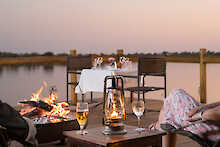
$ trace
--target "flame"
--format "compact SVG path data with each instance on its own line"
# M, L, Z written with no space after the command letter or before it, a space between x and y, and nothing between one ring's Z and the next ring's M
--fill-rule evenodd
M40 98L40 94L42 93L44 87L42 85L41 87L36 93L32 93L32 95L30 99L30 101L37 101L41 100L47 103L52 106L53 106L53 108L50 112L42 110L41 113L41 115L45 115L49 117L51 122L58 122L63 120L61 119L59 119L65 117L70 111L71 110L67 110L64 108L69 106L69 104L65 102L55 103L57 99L57 95L52 94L50 93L48 97ZM28 111L31 111L32 109L28 110L22 110L21 113L23 114ZM44 81L43 83L46 88L47 84L47 83Z
M39 101L40 99L40 95L43 90L43 86L41 86L41 88L36 92L38 93L32 93L32 95L30 99L30 101Z
M114 119L118 118L118 113L115 111L113 111L111 115L111 118Z
M37 93L32 93L32 95L30 99L30 101L39 101L40 99L40 95L42 92L45 86L46 88L47 86L48 85L46 81L43 81L43 86L41 86L39 90L38 89Z
M113 119L117 119L119 115L117 111L116 113L116 105L114 101L113 104L113 111L111 115L112 120Z

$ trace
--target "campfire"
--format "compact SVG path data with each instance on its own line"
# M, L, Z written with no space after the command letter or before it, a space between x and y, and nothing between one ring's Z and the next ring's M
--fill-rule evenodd
M20 114L23 116L30 118L33 120L35 124L55 123L58 122L71 120L71 116L67 114L71 111L68 109L69 105L65 102L57 102L58 98L58 96L56 88L54 86L49 89L49 92L47 97L41 97L41 94L44 88L45 85L45 88L47 84L44 84L36 93L32 93L30 100L24 100L19 102L21 105L22 109L20 110Z

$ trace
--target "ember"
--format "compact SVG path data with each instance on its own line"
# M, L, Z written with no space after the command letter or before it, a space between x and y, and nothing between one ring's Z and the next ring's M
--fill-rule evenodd
M52 123L64 121L71 120L71 117L68 115L70 111L68 108L69 105L65 102L56 103L58 96L57 91L55 87L51 87L49 91L48 97L41 97L40 95L43 90L44 87L43 86L36 92L38 93L32 93L32 96L29 101L25 100L26 101L21 101L19 102L22 106L20 113L22 115L32 119L36 124ZM45 83L44 86L46 85Z

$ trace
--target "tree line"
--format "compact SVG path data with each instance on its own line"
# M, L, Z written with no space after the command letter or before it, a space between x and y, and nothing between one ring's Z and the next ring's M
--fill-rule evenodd
M68 56L68 54L66 53L60 53L56 54L52 52L48 52L50 51L43 53L32 52L34 53L20 53L6 52L0 52L0 57L27 57L42 56Z
M179 52L172 52L162 51L164 52L156 53L131 53L133 54L128 53L126 56L159 56L168 56L190 57L198 57L200 56L200 52L191 52L187 51ZM43 56L67 56L70 54L64 53L60 53L56 54L52 52L48 51L49 52L41 53L34 52L32 53L20 53L4 52L0 52L0 58L7 57L26 57ZM207 54L209 56L220 56L220 52L209 51L208 49ZM101 53L99 54L76 54L79 56L85 56L89 55L96 56L101 56L106 55L108 54ZM113 53L109 55L115 55L117 54Z

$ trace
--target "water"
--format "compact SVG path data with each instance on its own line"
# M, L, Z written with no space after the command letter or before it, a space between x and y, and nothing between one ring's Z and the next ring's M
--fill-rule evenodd
M5 67L1 70L0 77L0 99L5 102L9 103L11 105L16 105L18 101L25 99L29 99L32 94L37 92L43 84L43 81L47 81L48 87L43 89L42 96L46 96L49 94L49 90L50 86L55 85L58 91L59 99L61 100L65 100L66 92L66 84L65 86L66 80L66 67L63 65L55 65L50 68L43 66L25 67L27 66L13 67Z
M49 87L55 85L58 91L59 101L66 101L66 69L65 65L51 65L49 66L30 66L8 67L10 66L0 68L0 99L5 102L9 103L11 105L16 105L18 101L25 99L29 99L32 94L37 92L43 84L43 81L47 81L48 87L43 90L42 96L47 96L49 92ZM167 63L167 93L169 93L172 89L177 88L181 88L185 90L194 97L198 98L199 81L200 79L199 64L183 63ZM220 72L220 64L207 64L207 92L208 102L217 101L219 97L219 88L220 78L219 79ZM146 94L145 98L159 99L163 100L164 96L163 92L152 92ZM148 81L150 84L158 86L162 83L162 79L157 77ZM127 92L125 96L130 96ZM136 83L133 80L132 84ZM99 96L103 96L100 93Z

